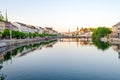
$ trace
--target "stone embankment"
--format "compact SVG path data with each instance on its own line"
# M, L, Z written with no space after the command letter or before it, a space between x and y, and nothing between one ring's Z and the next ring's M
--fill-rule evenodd
M51 40L57 39L55 38L51 38L53 37L49 38L42 38L28 39L18 39L6 40L7 39L3 40L0 40L0 48L3 47L9 46L13 46L14 45L15 46L16 45L30 43L34 43L39 41L40 42Z
M110 44L120 44L120 39L118 38L109 38L108 40Z
M108 42L111 44L120 44L120 39L118 38L108 38L110 39L105 38L101 38L101 41Z

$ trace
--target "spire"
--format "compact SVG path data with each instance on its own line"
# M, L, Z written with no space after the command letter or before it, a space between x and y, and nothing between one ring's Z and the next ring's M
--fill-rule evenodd
M77 27L77 31L79 31L78 25Z
M69 34L70 32L70 27L68 30Z
M7 23L8 21L7 10L7 8L5 13L6 19L5 19Z

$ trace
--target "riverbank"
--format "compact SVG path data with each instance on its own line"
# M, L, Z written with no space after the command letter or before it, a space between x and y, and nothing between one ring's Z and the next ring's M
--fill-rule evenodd
M120 39L118 38L109 38L108 40L110 44L120 44Z
M10 40L4 39L5 40L0 40L0 48L3 47L11 46L20 44L29 43L33 43L31 42L35 43L33 42L39 42L37 41L41 42L45 41L54 40L57 38L55 37L51 37L47 38L42 38L28 39L14 39Z
M105 38L101 38L101 41L105 42L109 42L111 44L120 44L120 39L118 38L108 38L110 39Z

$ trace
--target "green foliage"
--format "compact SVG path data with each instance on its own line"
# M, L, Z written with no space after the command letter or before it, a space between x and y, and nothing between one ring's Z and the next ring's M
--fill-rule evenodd
M90 28L83 28L79 29L85 32L89 31L93 32L96 28L88 27Z
M11 59L11 52L7 52L7 53L4 57L4 61L6 61L10 59Z
M95 46L97 46L97 48L103 50L103 51L109 48L110 44L109 46L109 43L104 42L100 41L100 38L105 37L107 37L109 33L110 35L111 31L109 28L103 27L100 27L96 28L93 32L92 37L93 37L92 41Z
M3 37L8 38L9 38L10 34L10 30L9 29L5 29L2 34Z
M111 30L109 28L103 27L99 27L93 31L92 37L97 39L98 38L104 37L111 33Z
M89 30L92 32L97 28L91 28L90 26Z
M16 38L17 34L17 32L13 30L12 33L12 38Z
M29 37L32 38L33 36L33 35L30 31L29 33Z
M22 39L29 38L27 37L31 38L40 37L52 36L56 36L58 35L50 34L44 34L34 33L28 32L30 33L26 33L18 31L12 30L12 38ZM8 29L6 29L2 32L4 33L1 33L0 34L2 34L3 39L4 38L9 38L10 36L10 30Z
M0 20L1 22L5 22L5 19L1 13L0 14Z
M39 48L42 44L43 46L49 44L53 42L57 42L55 41L45 41L47 42L43 42L33 43L35 44L32 43L28 45L26 45L20 46L16 48L15 49L8 52L6 53L8 54L4 55L4 61L9 61L7 60L11 59L12 56L16 56L18 53L22 53L20 54L24 53L24 47L27 51L28 49L32 51L33 50L36 48ZM27 52L26 51L26 53L27 53Z
M110 46L111 45L107 42L103 42L98 39L92 39L93 44L99 49L103 50L103 51L107 50Z
M0 37L2 37L2 32L0 32Z

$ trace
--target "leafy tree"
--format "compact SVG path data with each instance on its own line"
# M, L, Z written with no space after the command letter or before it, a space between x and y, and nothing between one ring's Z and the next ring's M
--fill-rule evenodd
M29 33L29 37L32 38L33 36L33 35L30 31Z
M103 37L108 36L109 33L110 35L111 31L109 28L103 27L99 27L93 31L92 37L95 38L99 38Z
M1 13L0 11L0 21L5 22L5 19Z
M2 37L2 32L0 32L0 37Z
M17 31L13 30L12 33L12 38L16 38L17 36Z
M3 33L2 34L3 37L5 38L9 38L10 36L10 30L9 29L5 29Z
M97 28L95 28L89 27L91 28L88 29L92 32Z
M103 27L99 27L97 28L93 31L92 38L93 36L92 41L95 46L97 46L97 48L103 50L103 51L109 48L110 44L105 42L100 41L100 38L105 37L109 36L107 35L111 33L111 30L109 28Z
M52 34L46 34L32 33L31 32L27 33L18 31L12 30L12 38L23 39L30 37L31 38L39 37L52 36L56 36L58 35ZM3 38L9 38L10 36L10 30L9 29L5 29L3 33L1 34Z

